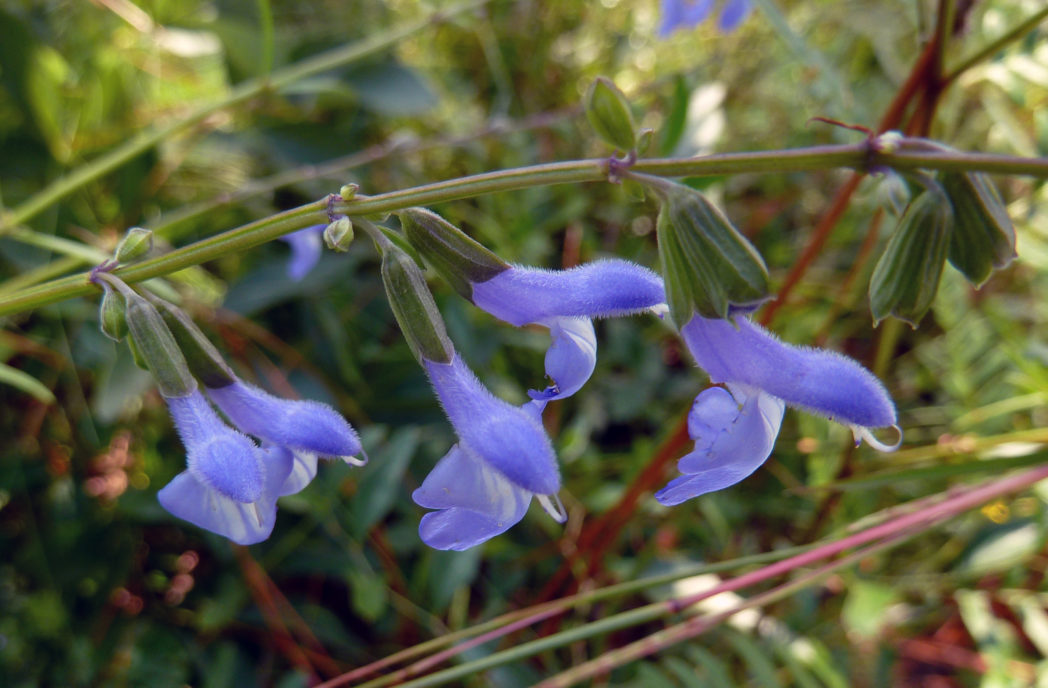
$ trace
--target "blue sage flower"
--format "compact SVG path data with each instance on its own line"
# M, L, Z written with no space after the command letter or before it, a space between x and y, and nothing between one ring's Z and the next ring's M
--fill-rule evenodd
M157 493L162 506L174 515L243 545L256 543L268 538L275 521L276 499L292 468L292 455L285 450L278 448L263 450L247 437L226 425L218 416L205 397L197 390L186 396L165 398L177 429L187 451L187 469Z
M536 324L549 327L552 341L545 359L546 372L552 383L546 390L529 392L533 399L551 400L563 398L575 393L592 375L596 359L596 338L590 318L621 316L648 310L658 312L664 311L665 294L662 280L655 272L624 260L613 259L597 261L566 270L549 270L513 265L486 280L472 283L471 298L474 304L498 318L517 326Z
M726 488L746 478L762 465L771 453L780 428L785 406L783 401L765 392L740 384L729 384L724 387L712 387L697 395L688 417L689 436L696 442L693 451L679 460L678 468L684 475L673 480L654 496L661 503L670 507L702 494Z
M411 496L419 506L440 510L424 516L420 526L420 536L431 548L460 550L467 549L503 532L523 518L533 494L557 520L565 520L556 495L560 487L560 478L552 446L541 423L541 414L546 402L534 401L518 408L492 395L455 353L448 364L423 359L423 365L459 440Z
M280 237L281 240L289 244L291 249L291 256L287 265L287 276L294 281L300 281L314 268L321 256L323 248L322 235L326 225L321 224L304 228Z
M786 344L742 315L731 320L709 319L696 315L680 330L690 351L714 383L725 383L727 389L712 388L699 395L689 416L689 433L696 442L695 450L680 461L679 468L686 475L673 481L656 496L664 504L676 504L692 497L729 486L749 475L769 457L780 424L784 403L847 425L858 441L864 440L880 451L894 451L902 441L894 404L880 381L856 361L834 352ZM871 430L890 427L899 433L899 442L887 446L873 435Z
M300 491L316 476L318 457L337 458L353 465L364 465L366 461L354 457L363 451L358 435L346 420L330 406L316 401L283 399L235 378L232 384L207 390L208 395L233 424L242 431L272 445L287 449L293 458L293 468L280 488L279 495L288 495Z
M661 19L658 31L659 38L666 38L678 29L695 27L709 16L714 6L713 0L661 0ZM752 0L725 0L718 21L718 27L723 33L731 32L739 26L751 10Z

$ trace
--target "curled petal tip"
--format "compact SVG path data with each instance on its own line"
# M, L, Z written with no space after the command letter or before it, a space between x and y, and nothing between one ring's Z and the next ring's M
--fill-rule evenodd
M876 437L873 433L871 428L854 425L850 426L856 441L856 446L859 446L864 439L870 446L879 451L888 453L896 451L901 445L903 440L903 433L900 426L893 424L889 428L895 431L897 438L895 442L891 444L887 444Z

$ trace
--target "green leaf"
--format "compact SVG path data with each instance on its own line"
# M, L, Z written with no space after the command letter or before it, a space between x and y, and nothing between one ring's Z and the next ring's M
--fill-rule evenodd
M42 403L50 404L55 402L54 394L36 378L23 371L12 367L4 363L0 363L0 382L14 387L32 396Z
M849 630L868 639L876 638L886 622L885 613L888 608L895 604L898 598L897 592L891 586L860 580L856 580L849 584L848 591L841 614L842 620Z
M358 493L350 505L350 509L353 516L350 527L358 538L362 538L373 525L381 520L388 514L402 487L402 478L418 447L420 433L418 427L407 427L395 432L390 440L381 444L381 449L372 456L368 464L359 473Z
M725 627L724 636L744 661L749 673L753 678L756 684L765 688L772 688L783 685L777 676L775 664L767 650L748 636L740 632Z
M365 107L380 114L392 116L408 116L422 114L436 106L439 100L435 92L428 82L418 72L395 61L387 62L353 69L346 74L345 79Z
M957 572L974 576L981 576L989 573L1003 571L1019 565L1025 561L1039 549L1044 539L1037 524L1026 519L988 527L974 537L969 547L960 557L955 567Z
M684 76L677 75L674 80L674 87L669 111L664 121L659 146L660 155L666 156L671 155L676 148L685 130L687 118L690 95Z

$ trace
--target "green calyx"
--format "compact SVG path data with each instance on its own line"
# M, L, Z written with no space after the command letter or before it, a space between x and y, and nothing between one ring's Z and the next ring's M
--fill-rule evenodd
M876 324L890 315L905 321L915 328L930 307L937 291L954 227L954 214L949 201L940 190L933 189L920 194L908 206L876 265L870 280L869 293L871 312Z
M123 297L107 284L103 283L104 292L99 307L99 322L102 333L115 341L121 341L128 335L128 329L125 312L126 308Z
M389 243L382 251L381 273L387 296L395 317L414 355L421 361L426 360L441 363L449 363L453 358L454 350L438 310L419 267L409 255Z
M208 388L217 389L230 385L236 380L235 376L219 352L185 312L173 304L158 298L151 298L183 354L192 374Z
M979 173L944 172L940 174L939 180L953 208L954 228L949 241L948 258L951 264L963 274L969 282L978 288L986 281L994 270L1006 267L1016 256L1016 238L1014 228L1002 201L995 188L986 175Z
M733 307L753 307L769 298L769 279L766 266L758 251L704 195L687 186L633 174L634 179L646 184L657 196L661 204L656 227L659 251L671 315L678 326L683 326L696 313L708 318L725 318Z
M185 397L197 389L197 383L190 371L187 362L174 337L156 308L144 298L126 287L121 292L126 302L126 320L136 360L141 360L153 375L161 394L166 397Z
M420 208L412 208L398 213L404 233L410 243L441 275L458 293L468 299L472 299L472 284L486 281L509 268L509 264L436 213Z

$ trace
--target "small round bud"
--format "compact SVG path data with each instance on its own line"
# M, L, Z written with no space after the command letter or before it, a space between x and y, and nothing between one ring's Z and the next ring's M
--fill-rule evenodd
M344 201L353 199L359 189L359 185L355 183L348 183L341 186L338 193Z
M342 216L329 224L325 229L323 233L323 239L326 246L331 250L338 252L346 252L354 237L354 229L351 221L347 216Z

